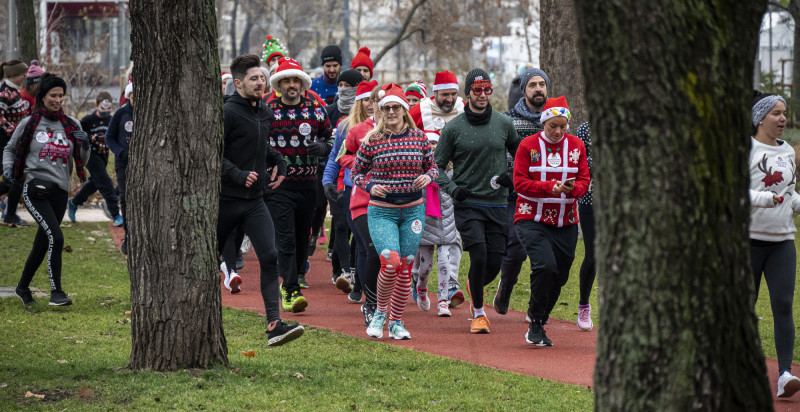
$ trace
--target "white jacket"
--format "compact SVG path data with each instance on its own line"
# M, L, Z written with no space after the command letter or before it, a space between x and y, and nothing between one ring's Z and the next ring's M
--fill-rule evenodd
M775 242L794 239L794 234L797 230L794 224L793 213L800 213L800 195L795 191L796 173L795 153L793 147L782 140L778 140L779 146L770 146L751 138L751 149L749 162L750 180L750 186L749 191L751 206L750 238L759 240ZM783 201L775 205L773 201L773 194L782 197Z

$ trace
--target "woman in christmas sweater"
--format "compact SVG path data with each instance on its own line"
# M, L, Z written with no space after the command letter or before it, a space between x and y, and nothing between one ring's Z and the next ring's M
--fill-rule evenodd
M379 93L379 107L384 115L374 130L368 133L357 152L352 174L353 183L369 193L368 222L371 238L380 256L381 264L377 287L377 308L367 330L369 336L379 338L383 336L383 327L388 314L390 337L394 339L411 339L401 320L411 287L410 271L424 230L425 209L422 190L439 175L430 144L422 131L415 128L415 123L408 113L408 103L400 86L392 83L382 87Z
M791 145L779 139L786 125L786 103L782 97L768 94L756 96L752 112L752 121L756 132L751 139L751 150L749 159L751 215L749 231L750 235L751 264L755 283L755 295L757 299L762 273L767 283L774 320L774 332L779 372L777 384L777 397L789 397L800 389L800 379L790 374L795 335L792 307L795 287L796 262L794 213L800 213L800 195L795 191L796 173L795 152Z
M526 138L521 142L515 157L514 172L514 185L518 195L515 218L517 234L531 261L531 302L528 312L531 321L526 338L526 342L540 346L552 346L552 341L547 337L543 328L567 280L574 258L578 232L577 224L579 220L576 200L588 191L590 179L585 146L580 139L567 133L570 115L565 96L547 100L541 115L542 131Z

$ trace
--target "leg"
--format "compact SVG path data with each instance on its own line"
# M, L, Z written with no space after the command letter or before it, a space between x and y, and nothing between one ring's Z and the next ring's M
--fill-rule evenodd
M572 225L567 227L557 228L550 228L551 239L551 243L556 261L557 271L553 283L549 298L545 320L548 319L560 296L561 290L568 280L571 267L574 260L577 240L578 229L576 225Z
M453 273L458 273L462 254L461 246L457 243L440 245L437 248L437 274L438 278L437 297L437 301L445 301L449 298L448 291L448 281Z
M771 306L774 318L774 325L775 343L779 367L779 375L786 371L791 372L791 364L795 338L795 333L792 309L792 304L794 296L796 268L796 253L793 239L781 242L775 243L769 256L766 261L764 273L769 291Z
M275 236L278 247L278 269L280 277L283 279L283 288L290 292L294 289L290 289L292 280L297 284L295 254L296 250L294 229L295 215L295 205L288 192L279 189L271 192L266 199L266 204L273 222L275 232ZM298 290L300 285L294 285Z
M287 290L300 290L298 277L299 269L304 267L308 259L308 242L310 238L311 220L313 217L317 192L312 190L310 191L299 191L295 193L294 233L295 241L295 270L293 274L293 278L289 283L291 289L287 288Z
M280 320L279 309L280 301L278 271L278 255L275 245L275 232L273 226L273 221L265 204L260 198L253 201L249 201L250 205L245 214L242 227L249 237L258 259L260 268L260 288L268 322L272 323Z
M530 258L532 272L531 276L532 304L529 310L530 319L542 322L546 320L548 304L558 270L556 259L547 229L542 223L524 220L517 223L517 233Z
M36 270L43 259L42 249L46 247L47 257L47 265L50 282L51 296L51 303L59 294L66 298L63 292L61 282L62 254L64 239L60 227L60 223L66 210L67 193L61 189L54 187L51 192L44 198L29 192L29 186L27 182L23 187L23 197L26 207L39 226L33 248L23 271L23 275L20 281L20 287L26 290Z
M365 302L374 305L377 303L377 281L380 269L380 260L376 247L372 241L369 228L367 215L362 215L353 220L354 225L365 247L366 257L364 264L364 269L362 273L363 282L363 289L365 296Z
M412 278L417 284L418 293L423 290L427 292L428 286L427 288L430 273L433 267L434 249L434 245L421 245L418 249L411 272ZM446 296L447 284L445 280L445 294ZM449 278L449 273L446 273L448 280ZM439 252L441 256L441 246Z
M595 229L593 211L592 205L579 205L579 213L580 223L583 235L585 250L585 256L580 268L579 277L580 280L579 285L580 294L579 299L579 305L588 305L590 295L596 275L594 248L595 234Z
M125 238L123 240L123 245L125 249L123 253L127 252L127 246L126 248L127 238L127 228L128 224L127 209L127 204L126 202L127 198L125 193L126 189L126 175L127 167L116 169L117 185L118 196L122 215L123 219L123 229L125 234Z
M501 266L501 285L509 291L509 295L514 286L517 282L522 265L527 258L525 251L520 242L517 233L515 225L513 224L516 205L516 201L510 201L507 209L508 221L508 232L506 249Z
M92 153L89 164L96 154L98 158L99 167L93 166L90 170L92 180L97 189L101 194L105 201L109 211L112 216L116 216L120 215L118 199L113 183L106 170L108 154L102 155Z
M393 289L395 285L400 264L399 251L400 247L398 226L399 212L394 209L369 206L367 214L370 236L380 257L381 265L377 283L377 311L384 313L388 312Z

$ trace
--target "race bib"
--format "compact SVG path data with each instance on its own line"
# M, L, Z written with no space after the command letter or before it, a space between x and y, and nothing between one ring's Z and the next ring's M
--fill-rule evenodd
M412 232L414 232L416 234L420 234L422 231L423 226L421 221L420 220L416 220L412 222L411 227Z
M311 128L310 124L306 123L302 123L299 127L299 132L304 136L308 136L311 132Z
M561 165L562 163L562 159L559 153L552 153L547 156L547 162L549 166L553 167L557 167Z
M42 131L35 133L35 138L38 143L46 143L49 139L49 137L47 133L43 131Z
M133 121L128 121L124 124L124 128L126 132L131 133L133 129Z

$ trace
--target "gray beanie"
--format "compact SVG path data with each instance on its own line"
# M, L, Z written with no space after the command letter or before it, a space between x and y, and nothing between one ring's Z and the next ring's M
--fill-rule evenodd
M479 68L475 68L470 71L467 75L465 81L464 94L469 95L471 87L475 80L491 80L489 74L484 70Z
M778 102L782 102L786 107L786 101L781 96L772 94L766 94L761 96L757 102L754 105L752 109L752 125L757 128L759 123L772 109Z
M520 75L520 89L524 92L527 84L533 76L541 76L545 80L547 88L550 89L550 80L547 74L542 70L538 68L532 68L528 69Z

